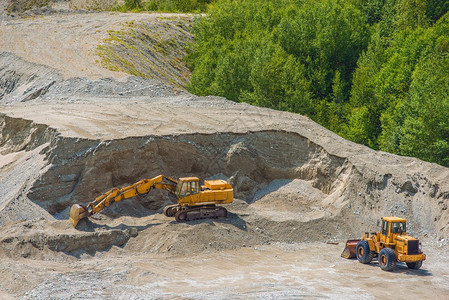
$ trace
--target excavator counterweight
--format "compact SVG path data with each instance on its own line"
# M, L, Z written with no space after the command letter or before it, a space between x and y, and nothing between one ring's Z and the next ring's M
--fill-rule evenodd
M71 207L70 214L70 220L75 228L79 221L96 213L116 202L143 194L147 194L154 188L168 191L177 197L177 204L171 205L164 208L164 215L168 217L175 217L176 221L181 222L209 218L221 218L227 216L227 210L216 204L225 204L233 202L233 188L229 183L223 180L206 180L204 186L200 186L198 177L185 177L178 180L162 175L149 179L144 179L129 186L121 188L114 188L96 198L86 206L79 204L75 204Z

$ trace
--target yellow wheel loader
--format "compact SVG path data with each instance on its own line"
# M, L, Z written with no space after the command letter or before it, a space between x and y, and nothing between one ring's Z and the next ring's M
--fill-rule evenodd
M96 213L116 202L136 196L149 193L154 188L168 191L177 197L177 204L166 206L163 211L165 216L170 217L175 217L176 221L181 222L209 218L222 218L227 216L227 210L216 204L225 204L233 202L233 188L229 183L223 180L205 180L203 186L200 186L199 178L195 177L185 177L178 180L162 175L149 179L144 179L138 182L120 189L114 188L100 196L86 206L79 204L75 204L71 207L70 214L70 220L75 228L81 219L91 216Z
M426 259L426 255L421 250L419 240L407 235L406 230L406 219L395 217L382 217L381 232L371 233L366 232L362 239L356 240L348 240L341 256L345 258L352 258L356 257L360 263L366 264L371 262L373 258L377 257L379 265L382 270L389 271L393 270L398 262L405 262L410 269L418 269L422 266L422 262Z

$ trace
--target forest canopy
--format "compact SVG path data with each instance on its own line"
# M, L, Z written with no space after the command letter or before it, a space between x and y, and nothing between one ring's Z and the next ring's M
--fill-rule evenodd
M240 102L303 114L344 137L355 142L364 144L374 149L416 157L449 167L449 0L243 0L237 1L219 0L212 5L207 15L199 18L194 27L195 42L186 60L192 72L189 90L196 95L216 95Z

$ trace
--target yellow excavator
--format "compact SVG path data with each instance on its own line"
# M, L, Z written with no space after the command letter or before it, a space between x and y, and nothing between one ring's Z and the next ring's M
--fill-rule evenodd
M71 207L70 214L70 220L75 228L81 219L91 216L99 212L113 203L139 195L146 194L155 188L162 190L166 190L177 197L177 204L169 205L164 208L163 212L166 217L175 217L175 221L182 222L199 219L214 218L222 218L227 216L227 210L223 207L217 206L217 204L225 204L233 202L233 188L229 183L223 180L205 180L203 185L200 186L199 178L195 177L185 177L178 180L162 175L149 179L144 179L129 186L121 188L113 188L97 198L86 206L79 204L75 204Z

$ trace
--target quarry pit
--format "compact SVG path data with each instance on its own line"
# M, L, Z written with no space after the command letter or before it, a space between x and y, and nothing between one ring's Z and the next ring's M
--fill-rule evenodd
M146 14L89 13L41 16L27 19L2 20L1 35L10 34L0 45L0 234L0 298L46 299L77 298L179 299L320 298L369 299L388 296L388 291L394 288L399 294L422 298L429 298L428 290L433 289L432 299L443 299L449 291L448 251L449 223L449 169L413 158L379 152L343 139L304 116L236 103L217 97L199 97L155 79L145 79L103 69L93 62L92 51L99 39L88 40L76 56L63 56L70 52L58 52L59 39L71 31L73 38L68 43L78 44L83 35L99 29L106 19L117 26L126 19L152 21ZM86 203L113 187L122 187L160 174L175 177L195 176L205 179L226 179L234 186L235 202L226 207L230 213L225 219L178 223L162 214L163 207L173 201L165 192L157 191L115 204L89 220L83 220L75 230L68 220L70 206L75 203ZM376 264L364 265L340 257L344 241L378 229L378 219L388 215L404 216L409 222L408 233L419 238L428 257L421 270L409 270L403 265L393 272L382 272ZM79 30L76 25L90 20L87 31ZM64 57L75 67L69 73ZM46 35L55 23L61 25ZM17 40L23 41L23 47L17 48ZM27 29L35 34L26 37Z

